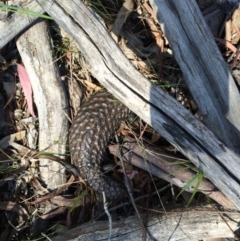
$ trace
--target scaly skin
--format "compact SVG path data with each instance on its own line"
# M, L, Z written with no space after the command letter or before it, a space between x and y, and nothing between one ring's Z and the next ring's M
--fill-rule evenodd
M114 101L114 97L108 92L100 92L95 94L86 102L82 106L76 117L74 119L70 131L69 142L71 155L74 165L78 167L81 176L92 189L102 196L102 191L104 191L107 198L111 200L121 199L126 196L126 191L124 185L101 173L101 164L104 159L107 146L111 137L120 125L121 121L126 120L130 113L130 110L118 101Z

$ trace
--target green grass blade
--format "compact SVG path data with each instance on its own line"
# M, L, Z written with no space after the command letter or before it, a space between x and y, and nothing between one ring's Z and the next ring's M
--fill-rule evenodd
M196 179L198 180L197 184L194 189L194 191L190 199L191 202L193 198L196 193L201 182L203 178L203 172L201 171L199 172L185 185L177 196L176 198L177 198L192 185L196 180ZM189 206L189 203L188 204Z
M188 208L189 205L192 201L196 193L197 192L200 185L204 176L203 172L201 170L197 175L198 179L197 183L194 189L194 192L193 192L189 201L187 205Z
M5 5L7 4L0 3L0 10L8 12L11 12L19 14L25 14L25 15L37 17L46 19L51 20L53 20L53 18L47 15L38 13L33 11L17 7L13 6Z

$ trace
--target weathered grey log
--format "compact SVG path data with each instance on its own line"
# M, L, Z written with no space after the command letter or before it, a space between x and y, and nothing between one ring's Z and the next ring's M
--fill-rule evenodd
M226 64L203 17L195 0L190 0L176 1L172 0L168 1L163 0L159 1L151 0L151 4L156 13L162 29L170 43L177 61L180 66L192 95L201 111L203 117L206 124L222 141L222 142L240 152L240 117L240 99L239 92L235 84L229 68Z
M20 36L17 42L17 46L23 62L30 79L33 90L34 100L38 110L39 126L39 151L45 151L60 155L65 154L66 150L68 129L68 121L64 112L68 112L66 103L67 103L66 97L64 93L58 67L55 62L52 55L51 36L50 38L48 25L43 21L31 27L30 29ZM54 189L66 183L65 171L63 167L58 163L50 160L42 159L39 165L40 174L43 180L49 189Z
M0 25L1 32L0 39L0 49L4 46L21 32L35 22L38 18L37 16L32 16L28 13L27 12L23 13L17 12L19 13L12 14L8 17L9 13L8 11L4 12L0 10L1 14ZM39 4L37 4L35 0L15 0L14 2L14 6L18 6L23 9L31 11L39 14L43 14L45 12Z
M98 17L79 0L67 1L62 0L48 1L43 1L37 0L43 7L68 34L76 41L87 61L91 72L100 82L122 102L160 133L173 144L199 168L203 171L206 176L240 209L240 184L239 186L240 175L239 171L240 165L240 159L238 155L226 147L223 143L218 140L214 134L195 118L182 106L174 99L151 83L138 72L130 63L119 49L108 33L104 25L100 22Z
M148 228L155 240L167 241L179 241L200 240L210 238L229 237L234 237L234 235L229 227L231 227L233 231L239 232L238 222L240 218L240 213L230 213L222 214L227 222L225 222L218 213L204 208L195 210L184 208L184 211L180 211L158 214L150 213L145 219L143 215L143 220L146 220ZM52 239L54 241L60 241L64 240L69 241L73 241L82 240L80 241L108 240L108 221L98 221L100 222L89 223L82 225ZM143 238L144 232L136 217L130 217L125 220L114 222L113 227L113 234L111 240L115 241L134 240L139 241Z

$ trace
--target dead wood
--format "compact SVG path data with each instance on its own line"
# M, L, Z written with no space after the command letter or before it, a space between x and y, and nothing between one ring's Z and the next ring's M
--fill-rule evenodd
M4 12L1 9L1 16L2 20L0 22L1 35L0 36L0 49L8 43L14 38L21 32L34 23L38 18L36 15L32 16L28 13L29 14L19 11L15 14L9 13L8 11ZM19 6L19 8L26 10L37 13L41 14L45 13L41 6L37 4L35 0L15 0L14 3L15 6Z
M54 61L52 53L51 39L47 23L42 21L43 22L38 23L22 34L17 41L17 46L23 62L29 76L33 90L34 101L37 107L39 122L39 138L38 147L39 151L44 151L61 155L66 153L67 138L68 130L68 121L65 113L68 113L66 97L64 93L59 71L58 67ZM39 164L40 176L49 189L55 189L66 183L65 171L63 167L58 163L50 160L42 159Z
M152 174L153 176L158 177L181 188L182 188L191 180L196 176L196 172L195 172L185 165L177 163L180 161L176 156L171 156L167 153L159 150L154 150L148 147L142 147L137 143L132 140L128 139L127 141L126 138L122 146L114 145L109 146L110 153L118 157L122 156L123 160L135 166ZM214 200L227 209L236 209L232 202L223 195L210 181L205 178L203 178L198 189L198 191L208 196ZM197 179L186 191L190 192L194 192L197 181Z
M226 147L223 143L218 140L214 134L195 118L174 99L152 84L137 71L130 63L119 49L108 33L105 27L96 15L80 1L76 0L70 2L62 0L39 2L43 7L68 34L75 40L85 57L91 72L101 83L121 101L173 144L201 170L240 210L240 188L239 183L240 175L238 171L240 160L239 156Z
M149 213L149 210L147 216L142 216L142 220L146 220L146 224L153 237L157 240L165 241L170 240L178 241L200 240L209 238L230 237L235 237L231 230L231 229L237 233L238 233L238 221L240 218L240 213L229 213L231 212L221 214L225 220L215 211L207 211L208 209L203 208L196 209L198 210L184 208L184 211L178 210L164 214ZM100 222L88 223L83 225L70 230L70 231L56 237L52 239L53 241L72 240L90 241L95 240L108 240L108 221L98 221ZM136 217L130 217L125 220L114 222L112 236L111 240L117 241L130 240L141 240L144 233L140 223Z
M195 0L172 1L159 1L151 0L151 4L157 15L160 25L170 43L177 61L180 66L192 95L201 111L204 121L210 130L214 132L223 143L235 149L239 154L240 126L240 111L239 92L234 81L229 68L225 62L203 17Z

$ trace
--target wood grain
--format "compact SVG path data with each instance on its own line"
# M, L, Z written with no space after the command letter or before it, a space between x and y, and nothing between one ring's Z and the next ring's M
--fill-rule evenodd
M184 208L184 211L178 210L175 212L170 212L166 214L156 214L148 211L148 215L146 217L142 216L143 220L145 220L150 232L155 239L153 240L170 241L179 241L200 240L209 238L234 237L231 229L237 233L239 233L238 222L240 215L239 213L223 213L225 220L222 219L220 215L216 212L207 211L204 207L197 210ZM61 235L52 239L54 241L60 241L65 240L70 241L75 241L79 240L83 241L102 240L108 240L108 221L98 221L100 222L89 223L75 228ZM130 217L124 220L114 222L112 240L116 241L133 240L139 241L142 240L142 235L144 235L144 231L136 217Z

